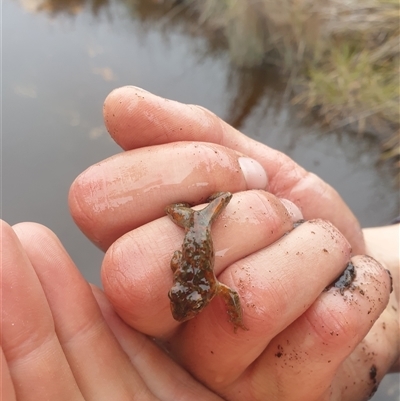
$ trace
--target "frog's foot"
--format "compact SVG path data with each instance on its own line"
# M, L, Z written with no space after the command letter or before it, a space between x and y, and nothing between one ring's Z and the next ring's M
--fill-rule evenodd
M209 202L210 202L222 196L229 197L230 200L231 196L231 193L227 192L215 192L217 193L213 193L210 197L208 197L206 201Z
M173 204L165 207L165 212L174 223L183 228L189 228L190 224L191 224L192 218L194 211L190 207L189 203L179 203Z
M164 210L167 215L172 216L176 214L181 213L182 209L184 211L191 208L191 205L188 203L181 202L183 203L177 203L166 206Z
M217 293L223 297L225 302L227 306L227 312L229 316L229 321L233 323L234 327L234 332L236 333L238 327L242 328L242 329L247 331L248 329L243 322L242 310L239 296L237 292L229 287L219 282Z
M171 207L178 208L183 207L190 208L193 206L189 203L185 202L178 202L180 203L176 203L169 206Z

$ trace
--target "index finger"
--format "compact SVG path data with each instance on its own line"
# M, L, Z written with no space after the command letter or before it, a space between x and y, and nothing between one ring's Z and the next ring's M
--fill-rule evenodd
M305 170L284 154L254 140L244 135L209 111L199 106L185 104L162 98L136 87L131 86L115 89L105 100L103 112L106 126L113 139L125 150L134 149L146 146L163 144L181 141L198 141L215 143L240 152L258 161L268 174L268 191L279 197L289 199L300 208L305 219L320 218L331 221L346 237L356 253L364 253L364 242L360 226L356 218L337 192L325 182L314 174Z

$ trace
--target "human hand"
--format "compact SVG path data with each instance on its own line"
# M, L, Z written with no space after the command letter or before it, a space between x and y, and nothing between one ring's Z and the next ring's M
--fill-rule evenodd
M376 259L387 269L391 272L393 286L393 290L388 305L368 335L368 338L375 342L374 349L378 348L376 343L379 343L379 348L388 350L392 349L392 353L397 360L392 366L390 371L400 371L400 335L399 316L400 284L400 244L400 224L396 224L381 227L367 228L363 230L368 254ZM387 330L386 325L387 320L391 322L392 330ZM391 344L388 348L386 344Z
M358 221L335 190L315 175L305 170L285 155L242 134L209 111L199 106L183 104L159 97L136 87L125 87L114 90L107 98L104 105L104 115L106 126L112 137L128 154L113 159L112 169L119 172L119 178L130 182L124 194L115 192L106 171L100 190L104 190L108 198L95 199L100 202L98 209L102 208L102 219L108 215L104 209L110 210L117 206L122 219L114 222L107 220L107 224L96 225L91 219L91 193L86 191L84 199L76 200L88 220L78 222L82 230L103 249L107 248L116 238L143 223L164 215L164 205L181 200L170 192L158 194L157 184L187 186L185 200L197 204L204 200L204 193L210 194L219 191L239 192L248 189L264 189L278 197L289 199L299 207L306 219L321 218L332 222L349 240L355 254L364 253L364 242ZM129 200L143 184L149 189L140 199L135 195L135 203L145 203L140 215L134 211ZM143 167L143 176L131 174L134 164L138 169L141 162ZM103 172L102 165L92 167L92 174L96 176L96 171ZM241 153L245 156L244 167L239 165L238 157ZM84 203L87 198L88 202L87 211ZM170 178L180 180L171 183ZM111 211L109 217L116 218ZM114 182L115 187L119 188L118 183ZM173 168L175 174L169 174ZM193 142L184 144L180 141Z
M49 229L35 223L21 223L12 228L1 220L2 253L0 274L2 294L0 335L2 352L0 398L7 401L54 400L60 401L81 400L92 401L127 400L156 401L194 400L217 401L222 399L197 382L154 344L152 340L130 328L118 318L100 290L89 286L77 269L57 238Z
M391 365L390 353L366 355L359 344L387 304L390 284L386 271L372 259L360 256L352 259L357 271L356 289L343 297L334 289L320 292L342 272L351 254L349 243L335 228L321 220L307 222L277 242L283 234L291 229L294 216L298 217L300 212L290 205L291 216L275 196L262 191L245 191L266 186L266 180L256 163L247 161L240 167L240 159L250 154L268 171L269 190L280 196L286 195L301 207L306 218L321 215L338 225L358 252L364 249L362 236L355 218L334 190L284 156L239 134L210 113L194 106L184 106L132 88L124 88L110 95L105 106L106 123L114 138L127 152L117 155L90 168L75 181L70 191L70 207L75 220L88 237L107 252L102 271L105 291L118 313L131 327L163 340L178 361L210 388L230 400L269 398L283 400L361 399L369 394ZM235 192L233 200L214 227L216 250L225 251L224 258L216 258L216 273L224 283L239 290L244 306L245 323L251 330L234 334L219 299L214 301L197 318L180 325L170 315L167 293L172 281L169 262L173 251L180 248L183 233L165 217L160 219L167 204L181 201L199 203L217 190ZM171 142L177 140L213 140L224 144ZM387 322L388 331L393 328L392 322Z

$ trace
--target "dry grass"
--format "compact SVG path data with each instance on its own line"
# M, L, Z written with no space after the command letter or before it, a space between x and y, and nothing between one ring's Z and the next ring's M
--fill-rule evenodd
M302 105L308 110L315 110L331 128L349 128L361 134L368 132L380 136L385 150L384 157L399 158L400 150L397 133L399 128L399 61L400 37L399 4L398 0L229 0L185 0L185 5L195 9L199 16L199 23L223 34L226 40L233 62L240 67L251 67L266 62L278 65L288 77L294 91L293 102Z

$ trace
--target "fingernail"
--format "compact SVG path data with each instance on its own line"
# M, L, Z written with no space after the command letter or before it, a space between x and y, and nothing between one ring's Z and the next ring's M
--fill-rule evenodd
M246 157L239 157L238 161L246 181L248 190L253 189L266 189L268 182L268 178L266 173L264 169L259 162L253 159Z
M302 213L298 207L292 202L289 200L284 198L280 198L281 203L283 204L291 217L293 222L296 222L303 219L303 217Z

